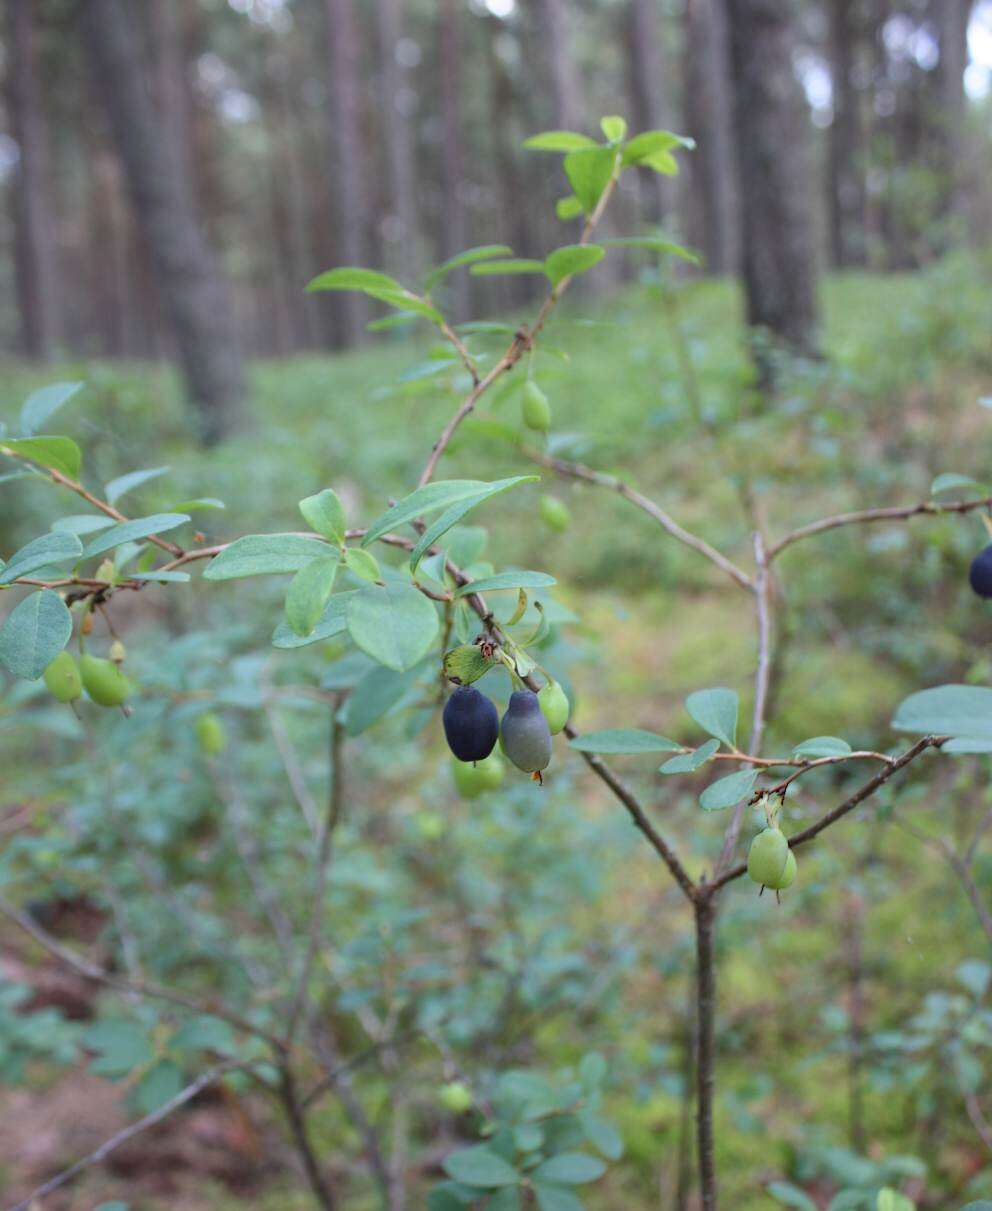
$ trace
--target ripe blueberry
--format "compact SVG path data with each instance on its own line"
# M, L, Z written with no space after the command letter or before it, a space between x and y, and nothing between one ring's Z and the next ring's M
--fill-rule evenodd
M549 727L536 694L529 690L523 690L512 693L507 710L503 717L500 730L504 751L514 765L526 773L538 773L548 766L552 752L552 739Z
M969 572L969 581L974 592L982 598L992 598L992 543L983 549L972 561Z
M442 718L446 739L454 756L464 762L482 761L489 756L495 746L499 731L498 711L492 701L472 686L459 686L452 694L445 705Z

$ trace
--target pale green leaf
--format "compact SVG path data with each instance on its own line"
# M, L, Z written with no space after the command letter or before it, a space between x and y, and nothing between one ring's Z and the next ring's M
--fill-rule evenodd
M716 781L706 788L699 798L700 806L707 811L715 811L734 806L751 793L757 777L757 770L747 769L729 775Z
M63 600L57 593L47 589L32 593L19 602L0 626L0 663L15 676L27 680L34 680L41 676L47 666L64 648L72 632L71 615Z
M53 531L29 543L16 552L0 571L0 584L9 583L21 577L30 575L33 571L50 566L57 566L70 561L75 561L81 554L83 549L78 537L71 533L60 531Z
M107 502L113 505L117 500L127 492L146 482L165 474L171 469L168 465L135 471L116 478L105 485L105 497Z
M346 525L344 508L337 494L331 489L326 489L321 492L301 500L298 507L307 524L318 534L337 544L343 543Z
M329 553L328 545L318 539L296 534L249 535L236 540L215 556L203 574L207 580L223 580L262 575L294 573L311 561Z
M603 248L597 245L572 245L559 248L550 253L543 264L546 275L555 288L566 279L584 273L602 260L605 254Z
M176 513L162 513L118 523L100 533L87 544L83 551L82 559L87 559L110 550L125 543L134 542L154 534L166 533L182 525L190 520L189 515Z
M287 620L294 633L301 637L306 637L311 633L319 620L332 593L339 562L337 550L309 562L297 571L289 585L285 600L285 611Z
M557 580L548 574L534 571L508 571L474 580L458 588L455 593L455 597L463 597L475 593L524 588L543 588L555 585Z
M0 441L0 450L31 461L56 471L71 479L77 479L82 463L82 456L78 446L71 438L45 435L19 439Z
M688 713L705 731L721 740L731 748L735 748L739 700L737 693L726 688L715 688L695 692L686 699L685 706Z
M432 602L411 585L394 582L383 586L371 585L360 591L350 600L347 614L348 630L357 646L380 664L400 672L410 669L424 657L435 641L440 627L437 612Z
M20 415L20 427L23 434L30 437L38 432L52 415L85 386L82 382L57 382L46 386L32 393L23 404Z

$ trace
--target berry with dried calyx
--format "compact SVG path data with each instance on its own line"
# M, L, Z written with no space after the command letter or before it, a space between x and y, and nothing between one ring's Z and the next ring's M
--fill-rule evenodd
M507 710L503 717L500 729L504 752L517 768L525 772L535 774L540 781L540 774L550 762L552 751L552 740L550 728L542 710L536 694L528 689L513 692L510 698Z
M787 839L778 827L768 827L757 834L750 845L747 864L747 873L752 880L760 885L775 888L784 874L790 852Z

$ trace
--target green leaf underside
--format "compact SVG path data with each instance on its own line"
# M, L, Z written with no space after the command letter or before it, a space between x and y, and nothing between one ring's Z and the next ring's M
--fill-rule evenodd
M339 545L344 539L345 529L345 515L342 503L336 493L331 489L326 489L301 501L298 507L306 523L318 534Z
M506 245L486 245L472 248L450 258L432 270L426 278L425 287L429 290L456 268L473 264L481 261L499 257L507 257L512 256L512 249Z
M534 1172L534 1180L560 1184L574 1185L583 1184L596 1180L606 1172L606 1166L601 1159L584 1153L568 1152L555 1155L542 1163Z
M537 134L524 140L523 145L524 149L554 152L567 152L583 149L595 149L600 146L590 137L581 133L561 130L554 130Z
M544 272L555 288L567 278L586 272L602 260L605 254L603 247L596 245L572 245L559 248L549 254L544 263Z
M980 686L950 684L921 691L907 697L899 706L891 725L895 730L919 734L947 735L959 738L992 739L992 689Z
M700 806L707 811L715 811L734 806L751 793L758 775L756 770L748 769L733 773L714 782L700 795Z
M17 455L59 472L72 479L77 478L82 464L82 456L79 447L73 440L66 437L45 435L13 440L0 440L0 446Z
M842 756L848 754L852 751L850 744L841 738L826 736L820 736L804 741L793 749L793 756L812 759L823 757Z
M276 648L287 650L304 646L334 637L347 629L347 610L350 600L357 595L358 589L335 594L328 603L316 624L306 637L300 637L292 629L286 619L280 622L273 633L272 642Z
M135 471L116 478L105 485L105 497L108 503L113 505L122 495L146 482L159 477L169 472L171 468L167 466L158 467Z
M676 752L683 748L680 744L663 736L642 729L607 729L600 731L587 733L571 740L570 747L577 750L597 753L630 754L661 752Z
M188 515L176 513L164 513L118 523L100 533L86 545L81 558L87 559L110 550L124 543L137 541L150 535L168 532L191 520Z
M473 480L450 480L431 483L417 489L394 505L371 524L362 541L362 546L366 547L386 532L413 519L447 507L459 500L473 496L490 486L489 481Z
M7 564L0 571L0 584L6 584L42 568L59 565L79 557L83 549L79 539L73 534L62 531L53 531L48 534L32 541L15 553Z
M427 528L418 540L411 554L410 567L415 570L419 561L435 542L473 509L490 498L523 483L536 482L539 476L517 476L485 485L483 489L470 496L456 501L447 508L444 513Z
M595 207L613 173L617 157L613 150L596 147L595 149L573 151L566 155L563 166L574 193L586 213L590 213Z
M980 487L979 483L971 477L955 473L944 473L936 477L933 481L930 488L930 496L936 496L957 489L974 489Z
M63 600L55 592L46 589L31 594L23 599L10 613L0 628L0 663L17 677L27 680L36 680L68 642L72 629L71 615Z
M38 432L52 415L81 390L84 385L82 382L59 382L45 386L32 393L24 403L20 413L20 427L25 436L31 436Z
M697 691L689 695L685 702L686 711L706 732L724 742L731 748L735 748L738 712L738 695L734 691L723 688L716 688Z
M557 583L556 579L548 574L534 571L507 571L472 581L456 590L455 597L463 597L475 593L524 588L541 588L553 586Z
M339 562L338 552L333 550L327 555L316 559L305 565L294 575L286 594L285 607L286 618L295 634L303 638L310 634L319 620L332 593Z
M544 262L532 259L522 258L513 258L474 264L470 271L473 276L487 276L533 274L545 274Z
M659 772L665 774L671 774L690 773L695 771L708 761L711 756L720 748L720 741L714 738L706 742L693 752L678 755L666 762L659 768Z
M373 585L361 590L350 600L347 614L348 630L357 646L380 664L399 672L412 668L430 649L438 633L439 623L437 612L431 601L411 585L393 583L384 586Z
M204 572L204 578L210 580L223 580L262 575L295 573L312 560L328 554L328 545L318 539L290 533L251 535L235 540L215 557Z
M519 1184L520 1178L518 1171L493 1149L481 1144L454 1153L445 1158L442 1167L446 1173L456 1181L485 1189L492 1189Z

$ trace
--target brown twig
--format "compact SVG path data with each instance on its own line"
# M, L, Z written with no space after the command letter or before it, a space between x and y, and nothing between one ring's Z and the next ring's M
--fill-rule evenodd
M481 396L504 374L515 366L543 329L554 307L564 294L573 279L569 275L550 290L530 327L523 327L515 334L505 352L480 380L476 372L473 376L473 387L444 427L440 435L433 445L430 454L418 480L418 488L431 481L440 460L461 423L474 409ZM616 169L603 191L595 208L586 220L579 242L580 246L588 243L608 204L618 182L619 154Z
M281 1053L286 1050L283 1041L213 998L200 998L175 989L144 980L132 980L116 976L65 947L30 916L0 895L0 912L30 936L51 955L86 978L123 992L165 1001L199 1013L222 1018L241 1031L261 1039Z
M861 510L824 518L792 531L769 548L768 555L769 562L775 559L784 549L805 538L837 528L855 524L871 524L888 521L904 520L923 515L936 515L948 513L964 514L975 510L992 507L992 497L986 497L979 500L941 504L925 501L913 506L900 506Z
M823 816L812 825L789 838L790 848L796 848L810 840L858 806L898 772L930 748L939 748L946 742L947 737L925 736L889 764L848 798ZM700 893L711 894L746 873L746 863L741 863L716 877L712 882L701 886Z
M87 1168L100 1163L120 1147L138 1135L161 1122L231 1071L242 1070L252 1066L242 1063L229 1061L215 1066L205 1072L154 1111L119 1131L96 1149L35 1189L24 1199L11 1207L9 1211L28 1211L40 1205L40 1200L69 1183Z

